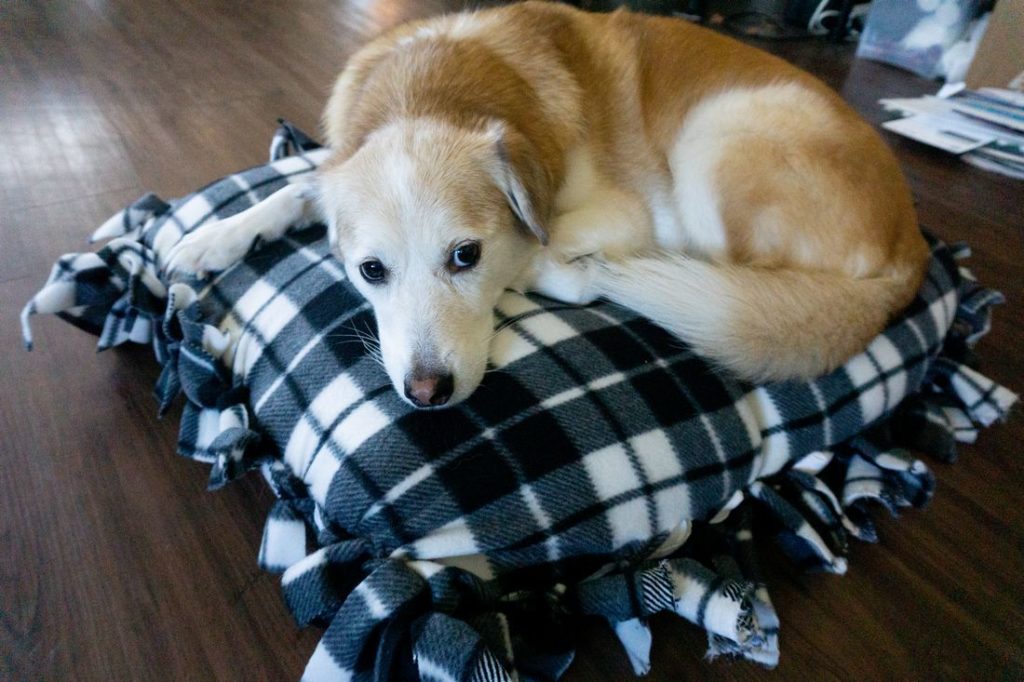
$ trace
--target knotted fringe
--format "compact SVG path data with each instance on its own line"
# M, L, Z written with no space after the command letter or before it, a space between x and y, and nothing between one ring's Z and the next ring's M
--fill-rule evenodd
M98 252L66 254L55 264L45 285L28 303L21 312L22 334L25 347L31 351L33 344L29 317L38 313L55 314L72 324L99 337L98 349L103 350L125 342L148 343L157 339L152 325L159 319L166 305L167 294L165 286L157 273L154 254L146 246L129 237L115 239Z
M130 341L151 344L163 370L155 390L163 413L180 393L187 397L182 422L180 454L211 464L210 488L218 488L249 470L259 469L278 498L267 519L259 554L261 567L282 574L283 595L299 624L328 627L306 669L304 679L386 679L417 674L421 679L488 681L560 677L573 659L572 618L595 614L610 622L638 675L650 670L651 633L645 621L656 612L673 612L708 631L708 656L744 657L770 667L777 665L779 623L755 558L753 517L773 528L780 547L800 568L843 574L850 538L877 541L870 509L876 502L895 515L902 508L924 506L936 484L926 464L908 455L908 449L925 452L942 461L954 461L956 442L974 442L979 428L1003 418L1018 396L973 370L973 346L990 328L990 310L1003 296L981 286L961 267L956 315L940 354L930 362L922 384L868 432L823 452L809 453L774 476L751 483L709 521L695 520L650 546L666 548L649 561L625 570L610 570L575 585L511 591L460 568L385 556L365 539L348 537L327 526L303 483L283 462L267 455L251 425L244 391L237 390L220 359L232 340L204 321L195 290L181 284L165 287L155 254L139 239L148 224L170 210L168 203L148 194L102 225L92 239L114 238L98 253L70 254L58 260L45 286L21 312L25 346L31 348L30 315L50 312L99 336L99 350ZM271 144L271 160L317 148L318 144L284 121ZM967 248L949 247L955 257L967 256Z
M126 237L136 241L151 219L158 217L168 212L173 207L153 193L147 193L127 207L104 222L89 238L89 244L118 237Z
M300 155L308 151L323 148L321 145L289 122L283 119L278 119L279 125L272 138L269 150L269 161L273 162L292 155Z
M399 679L450 680L508 681L533 672L548 680L560 676L572 661L572 648L563 627L559 636L552 626L565 616L528 598L505 600L489 585L465 571L428 562L393 559L371 560L362 541L352 540L321 549L288 569L282 580L285 596L301 624L329 622L328 629L305 669L303 680L382 680Z
M182 418L179 454L212 465L208 489L217 489L248 471L260 467L268 457L258 450L259 437L250 427L246 391L233 387L233 378L219 359L230 344L230 338L211 325L201 322L202 313L196 299L196 293L187 285L178 283L171 286L162 327L164 368L156 386L161 413L167 410L179 394L184 393L187 399Z
M636 674L646 674L650 668L651 634L644 621L650 616L662 611L672 612L705 629L713 641L728 642L732 652L766 660L772 666L777 658L777 650L773 650L774 642L763 628L759 617L772 607L766 603L758 604L757 586L737 571L732 575L719 575L692 558L662 560L638 571L626 574L613 574L581 583L576 590L580 611L585 614L600 615L608 619L625 648Z

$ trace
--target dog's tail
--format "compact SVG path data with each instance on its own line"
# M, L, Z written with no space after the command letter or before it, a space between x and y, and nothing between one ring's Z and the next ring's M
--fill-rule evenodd
M604 263L597 284L600 295L643 314L685 341L698 353L742 378L756 382L813 377L831 371L862 350L883 329L889 318L912 300L924 272L919 268L908 268L906 276L856 278L836 272L767 269L740 265L714 264L675 254Z

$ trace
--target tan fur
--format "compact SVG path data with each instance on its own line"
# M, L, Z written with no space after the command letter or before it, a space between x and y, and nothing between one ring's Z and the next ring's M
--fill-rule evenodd
M560 4L529 2L468 15L455 15L405 25L373 41L352 58L334 88L323 119L334 154L323 168L323 193L349 191L333 181L374 134L392 124L436 120L448 130L480 137L500 122L502 151L552 242L526 269L526 284L545 290L544 282L580 281L579 299L596 292L647 313L718 362L753 380L815 375L833 368L864 347L890 317L911 299L923 276L927 252L898 163L874 131L825 85L779 59L683 21L618 12L608 15L588 14ZM658 278L668 266L685 270L678 287L706 310L673 327L672 314L643 290L642 272ZM465 195L465 183L435 183L443 202L468 215L479 202ZM704 263L666 255L640 257L658 251L697 255ZM566 262L583 255L596 257L597 268Z

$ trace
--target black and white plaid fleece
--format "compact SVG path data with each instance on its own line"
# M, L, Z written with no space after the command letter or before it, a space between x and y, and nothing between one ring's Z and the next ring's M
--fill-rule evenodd
M327 630L306 671L307 679L370 679L507 680L522 677L558 678L572 659L572 622L582 614L600 614L611 622L638 673L649 669L649 615L672 610L708 630L710 654L742 656L773 666L778 660L778 622L756 564L750 525L754 514L773 519L781 548L801 566L843 573L848 538L875 539L865 502L876 499L893 508L927 502L934 482L926 466L902 448L912 446L951 460L955 441L974 440L978 427L1002 418L1017 396L964 365L971 344L988 328L990 306L1001 297L981 287L953 262L960 253L932 239L933 259L923 288L906 313L845 366L814 381L751 386L717 373L678 340L628 310L603 302L581 308L510 292L500 300L490 370L474 396L452 410L418 412L400 400L364 340L376 334L372 313L328 251L321 225L259 247L237 266L208 282L168 281L160 265L181 234L249 207L281 187L313 172L326 153L286 123L274 139L271 164L225 178L184 199L167 204L150 194L100 227L96 239L112 239L100 252L65 256L23 314L24 325L34 312L54 312L99 336L101 349L129 341L152 343L163 369L158 386L162 409L185 394L179 452L212 465L211 488L259 468L279 498L268 520L259 557L262 567L283 573L284 596L300 623L325 625Z

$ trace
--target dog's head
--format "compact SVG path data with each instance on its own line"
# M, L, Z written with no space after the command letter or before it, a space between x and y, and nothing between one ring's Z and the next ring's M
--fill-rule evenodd
M482 381L494 328L493 308L504 290L513 285L539 246L547 241L545 226L550 198L546 177L525 139L502 122L487 122L476 128L458 127L429 118L394 122L371 133L348 159L327 164L320 174L320 197L335 254L343 261L348 277L374 308L384 366L396 391L417 408L453 405L469 396Z

